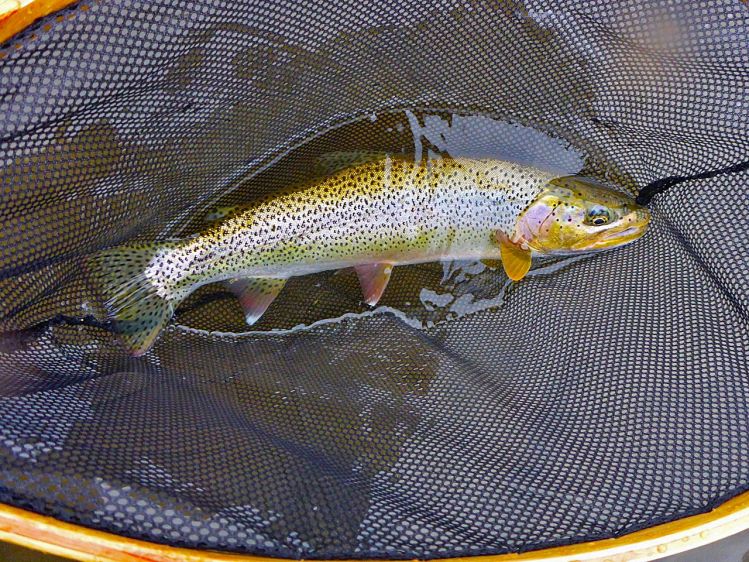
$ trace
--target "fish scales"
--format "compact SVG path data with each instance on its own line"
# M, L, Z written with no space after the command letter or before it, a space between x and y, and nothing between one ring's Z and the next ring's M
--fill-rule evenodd
M365 303L375 306L385 290L394 266L457 259L499 260L511 280L521 280L531 266L532 255L566 255L602 250L634 241L644 234L650 214L628 197L585 178L561 177L532 167L490 159L447 158L423 163L401 158L370 158L365 162L342 169L328 176L262 198L242 209L210 214L223 219L194 237L174 242L125 246L100 252L87 263L102 291L113 326L130 353L137 356L146 353L181 301L204 284L219 282L237 296L249 325L257 321L278 295L288 278L322 271L353 267L360 281Z
M204 234L159 254L145 273L162 295L178 294L195 286L240 276L285 278L365 263L387 261L397 265L449 259L499 257L499 251L491 236L498 229L510 234L520 213L541 191L545 183L554 177L516 164L498 161L461 159L436 161L427 166L401 159L387 159L346 169L317 183L261 200L240 214L218 225Z

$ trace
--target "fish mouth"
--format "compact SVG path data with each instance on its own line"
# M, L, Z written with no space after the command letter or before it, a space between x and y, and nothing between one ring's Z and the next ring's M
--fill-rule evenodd
M647 230L650 220L650 214L648 210L644 208L638 208L622 218L620 222L621 224L602 233L589 248L590 250L610 248L630 243L642 237Z

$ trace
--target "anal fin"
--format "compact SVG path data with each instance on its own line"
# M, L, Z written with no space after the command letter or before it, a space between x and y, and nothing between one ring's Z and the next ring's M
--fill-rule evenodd
M364 299L368 305L373 306L379 301L389 281L392 271L393 263L377 263L375 264L369 264L354 266L360 282Z
M274 278L235 278L224 283L225 287L237 297L245 313L245 319L247 324L251 326L256 323L265 312L286 283L286 279Z

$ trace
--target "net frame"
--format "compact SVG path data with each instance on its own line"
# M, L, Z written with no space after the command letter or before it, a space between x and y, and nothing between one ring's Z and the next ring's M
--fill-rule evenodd
M712 511L644 529L621 537L521 553L467 557L445 558L453 562L610 562L614 560L637 562L651 561L701 547L749 529L749 491L727 501ZM87 562L229 562L273 562L279 558L214 552L173 547L128 538L71 524L0 503L0 539L24 547L50 554ZM349 562L377 562L374 560L359 560Z
M619 558L633 561L652 560L694 549L749 529L749 491L728 500L709 512L650 527L616 538L557 547L517 554L507 554L469 557L480 562L540 561L551 562L573 561L600 562ZM96 560L127 561L136 560L163 561L184 560L200 562L217 562L227 560L255 562L268 562L277 558L229 553L221 553L174 547L133 539L72 524L5 504L0 504L0 539L15 544L47 553L77 560ZM0 44L21 32L39 19L74 4L76 0L28 0L18 2L14 8L9 2L0 7ZM462 561L469 558L452 557L447 560Z

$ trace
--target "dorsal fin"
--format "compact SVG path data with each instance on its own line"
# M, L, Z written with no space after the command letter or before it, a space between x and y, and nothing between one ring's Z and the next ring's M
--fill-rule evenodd
M322 155L317 159L316 172L320 175L324 176L333 174L344 169L368 162L372 162L382 160L388 157L388 152L376 151L360 150L362 151L342 151L326 153Z
M227 218L227 217L236 213L242 208L239 204L232 206L227 206L215 207L209 210L203 218L203 222L207 224L218 222Z

